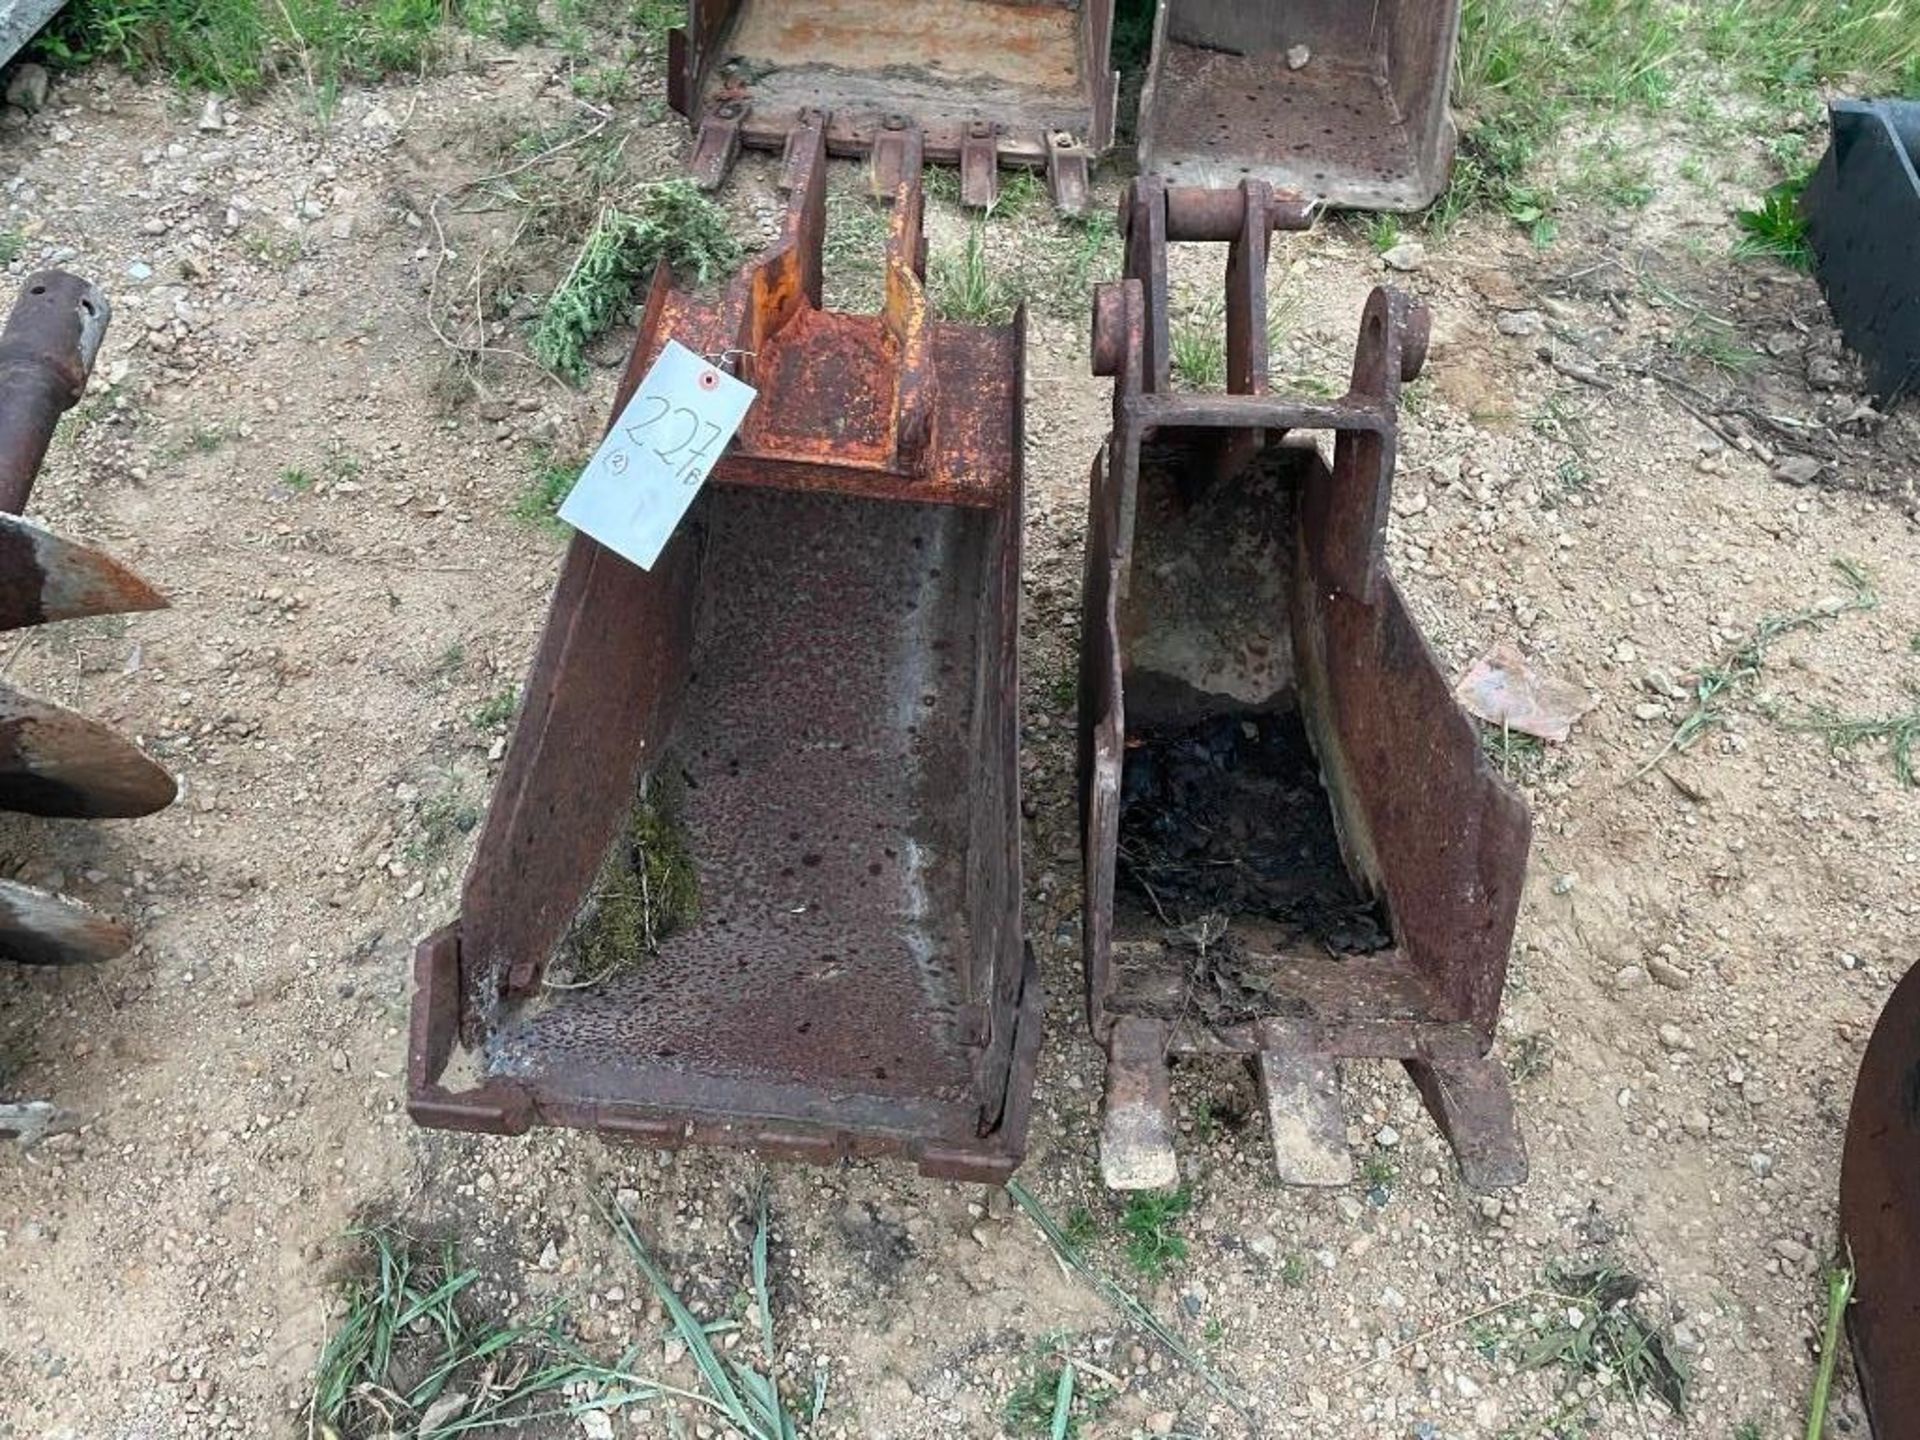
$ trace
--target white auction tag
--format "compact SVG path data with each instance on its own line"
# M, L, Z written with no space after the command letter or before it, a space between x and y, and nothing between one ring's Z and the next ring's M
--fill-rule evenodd
M675 341L668 341L559 509L560 518L643 569L651 568L755 399L758 392Z

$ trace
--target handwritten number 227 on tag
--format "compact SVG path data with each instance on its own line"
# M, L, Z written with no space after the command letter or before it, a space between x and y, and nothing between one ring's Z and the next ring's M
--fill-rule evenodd
M645 570L653 565L757 396L755 390L676 342L669 340L587 466L559 512L562 519Z
M724 432L721 424L702 418L695 410L674 404L667 396L638 395L635 403L645 402L651 413L630 423L623 419L620 428L634 447L652 446L652 453L665 466L679 465L674 476L686 485L697 487L717 457L713 448ZM616 474L625 474L629 464L627 452L621 451L610 457L610 464ZM663 436L679 435L678 440L664 446L659 443ZM658 434L647 434L658 426Z

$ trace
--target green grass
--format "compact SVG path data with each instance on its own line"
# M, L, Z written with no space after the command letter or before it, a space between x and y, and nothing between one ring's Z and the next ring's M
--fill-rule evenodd
M1375 1153L1369 1155L1361 1164L1361 1180L1367 1188L1389 1189L1398 1178L1398 1167L1385 1155Z
M715 1349L710 1326L703 1324L686 1306L624 1212L610 1202L600 1202L600 1211L651 1286L700 1375L701 1392L677 1392L699 1403L746 1440L793 1440L798 1428L778 1385L778 1358L768 1270L769 1216L764 1192L757 1202L757 1222L748 1257L760 1325L758 1365L742 1357L751 1352L745 1345L724 1355ZM814 1390L812 1414L816 1419L824 1403L824 1374Z
M8 229L0 232L0 266L11 264L15 260L23 253L25 246L25 236L17 229Z
M1577 1387L1587 1381L1604 1388L1623 1387L1636 1408L1642 1398L1658 1397L1675 1416L1684 1416L1690 1378L1667 1329L1643 1317L1631 1303L1641 1287L1640 1278L1621 1268L1603 1265L1580 1270L1558 1269L1549 1278L1559 1305L1549 1312L1553 1317L1529 1345L1521 1362L1527 1369L1558 1365L1572 1373L1576 1389L1570 1406L1543 1428L1549 1433L1575 1411L1591 1402Z
M1125 1238L1125 1252L1134 1269L1148 1279L1159 1279L1173 1265L1186 1259L1189 1247L1175 1227L1191 1210L1192 1200L1190 1189L1185 1185L1170 1191L1139 1191L1128 1196L1118 1225Z
M958 255L946 251L934 257L930 270L928 288L930 302L937 313L949 320L978 325L1003 323L1011 317L1015 303L1005 283L989 264L986 253L985 226L982 220L971 221L966 238Z
M515 501L512 512L515 518L536 525L553 533L564 533L565 526L558 518L558 513L584 468L585 462L560 459L543 449L538 455L533 473Z
M1284 1286L1291 1289L1303 1288L1310 1276L1310 1266L1307 1260L1297 1253L1290 1253L1284 1257L1280 1269L1280 1278Z
M587 903L565 939L571 967L570 985L590 985L610 974L632 969L657 952L662 942L697 921L700 908L700 877L681 815L683 797L676 776L662 769L642 779L624 829L606 855Z
M1204 392L1224 390L1226 382L1226 352L1224 323L1217 310L1202 306L1187 311L1175 320L1170 338L1170 363L1173 380L1182 388Z
M1899 713L1865 716L1847 716L1825 707L1816 707L1804 716L1786 721L1788 729L1817 734L1825 740L1830 753L1842 754L1864 744L1885 743L1894 775L1901 785L1910 788L1920 784L1913 763L1913 748L1920 735L1920 694L1915 694L1915 708Z
M1201 1379L1211 1391L1249 1420L1254 1415L1246 1395L1216 1372L1172 1329L1135 1296L1091 1265L1082 1251L1025 1185L1016 1178L1006 1182L1009 1195L1042 1233L1062 1265L1086 1280L1102 1297L1133 1324Z
M1482 752L1497 765L1503 778L1513 780L1526 778L1544 759L1545 751L1544 742L1533 736L1513 731L1510 726L1503 724L1497 727L1489 725L1481 729Z
M416 816L418 831L406 848L407 858L418 867L430 864L445 854L459 838L473 831L481 820L481 811L468 795L463 780L451 770L435 775L419 803Z
M1065 1235L1074 1245L1083 1249L1092 1244L1099 1238L1099 1227L1096 1218L1088 1207L1080 1206L1071 1211L1062 1229Z
M471 722L475 729L489 730L505 724L511 720L516 712L518 703L518 687L508 686L492 695L472 712Z
M114 62L137 74L162 73L187 89L251 95L281 77L301 77L325 97L347 81L375 80L394 73L420 73L436 60L443 46L443 0L372 0L364 5L337 0L113 0L71 0L36 42L40 57L57 65L72 66L92 61Z
M1391 213L1382 213L1368 218L1362 224L1362 230L1371 248L1377 253L1383 254L1392 249L1401 242L1403 235L1399 218Z
M1731 324L1716 317L1696 312L1688 317L1675 331L1669 341L1669 348L1682 357L1698 359L1728 374L1743 374L1760 364L1760 354L1738 338L1738 332Z
M1710 729L1725 722L1729 708L1736 697L1758 679L1769 647L1783 635L1819 627L1845 614L1874 609L1879 599L1867 574L1850 560L1835 560L1833 566L1848 586L1849 594L1800 611L1765 617L1718 659L1699 668L1692 677L1692 706L1659 752L1635 773L1644 776L1671 754L1683 752Z
M1453 99L1465 115L1452 184L1424 216L1428 227L1442 235L1469 212L1502 213L1544 245L1555 237L1559 213L1588 200L1626 209L1646 204L1653 192L1645 167L1612 141L1613 118L1680 107L1696 130L1728 121L1721 77L1768 103L1818 111L1820 83L1846 84L1866 94L1920 90L1920 0L1725 0L1709 5L1684 5L1675 0L1564 0L1551 6L1528 0L1464 0ZM1606 128L1593 159L1578 153L1565 164L1562 133L1575 116Z
M295 493L305 493L311 490L316 483L315 476L299 468L289 467L281 471L279 478L280 484L286 489Z
M1781 181L1767 191L1757 206L1736 211L1735 220L1740 232L1734 246L1734 254L1746 258L1761 257L1773 259L1800 271L1811 272L1813 261L1811 248L1806 236L1806 221L1798 204L1808 176L1804 173Z
M632 209L603 209L582 243L569 273L550 296L528 339L533 358L553 373L577 382L585 376L584 350L634 303L635 287L664 259L680 280L705 284L738 264L740 250L726 215L687 179L673 179L646 186L636 193Z
M1074 1362L1069 1352L1071 1336L1054 1335L1041 1342L1027 1362L1022 1380L1007 1397L1001 1409L1007 1430L1015 1436L1045 1437L1049 1440L1069 1440L1082 1434L1084 1426L1095 1420L1111 1394Z
M358 1440L376 1435L419 1435L444 1440L457 1434L512 1432L532 1422L575 1417L590 1408L610 1412L677 1394L673 1388L630 1371L638 1347L610 1365L597 1360L572 1338L556 1306L520 1324L485 1315L479 1303L479 1271L463 1265L452 1242L429 1248L385 1227L353 1231L358 1248L353 1276L342 1286L343 1318L326 1343L316 1369L310 1409L315 1434Z

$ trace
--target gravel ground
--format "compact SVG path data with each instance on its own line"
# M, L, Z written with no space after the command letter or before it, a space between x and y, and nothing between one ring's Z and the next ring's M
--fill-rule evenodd
M4 133L6 225L25 237L10 277L53 262L100 280L117 310L89 399L55 446L31 513L132 563L172 597L171 611L31 632L8 655L11 677L121 726L181 777L182 801L156 818L81 826L5 819L0 860L139 922L137 950L93 973L0 973L0 1060L7 1098L54 1098L77 1123L32 1151L0 1155L0 1435L159 1438L306 1433L309 1387L359 1218L459 1239L492 1314L522 1317L563 1301L583 1338L688 1386L693 1366L593 1202L616 1192L698 1314L739 1313L755 1194L769 1198L775 1323L789 1393L827 1397L810 1435L911 1438L1008 1434L1007 1398L1060 1353L1081 1365L1085 1436L1246 1434L1246 1420L1061 1267L1004 1192L923 1180L892 1164L768 1168L747 1154L637 1152L568 1133L497 1141L415 1130L401 1109L411 942L449 916L507 731L492 702L523 676L558 565L560 541L514 514L544 453L579 453L600 424L630 327L605 341L580 393L506 360L462 404L437 327L466 322L475 258L507 255L504 283L540 294L567 258L517 231L515 215L435 203L500 164L504 137L579 114L547 52L485 53L421 83L345 91L322 132L296 89L222 108L100 70L57 81L46 108ZM1276 242L1273 291L1289 317L1279 370L1341 377L1366 289L1390 277L1432 302L1437 342L1407 407L1388 558L1448 670L1509 639L1594 697L1568 743L1510 757L1537 826L1501 1035L1533 1164L1529 1183L1501 1199L1470 1195L1398 1068L1349 1064L1345 1104L1363 1181L1334 1194L1278 1188L1247 1075L1199 1063L1177 1072L1189 1255L1156 1281L1133 1275L1094 1161L1101 1063L1080 1014L1071 688L1088 462L1105 430L1106 384L1089 378L1080 305L1036 305L1031 353L1023 719L1029 929L1051 998L1025 1182L1056 1217L1088 1211L1093 1254L1250 1398L1266 1433L1313 1436L1788 1435L1808 1394L1851 1079L1875 1015L1910 960L1920 813L1878 747L1833 754L1795 716L1901 712L1920 673L1920 540L1912 520L1920 415L1868 416L1812 281L1724 254L1755 138L1706 159L1709 184L1666 183L1688 152L1653 135L1662 181L1647 210L1571 216L1552 249L1478 218L1390 274L1362 233L1337 222ZM1636 1307L1695 1373L1684 1418L1618 1377L1525 1363L1567 1315L1549 1272L1607 1261L1644 1280ZM1879 604L1792 632L1698 744L1644 772L1688 707L1677 686L1760 622L1845 593L1837 557L1865 567ZM614 102L629 176L672 174L683 136L642 100ZM1035 206L988 225L994 259L1035 276L1058 255L1052 218ZM655 1403L549 1431L667 1436L679 1423ZM770 168L748 161L729 197L748 235L771 224ZM1724 319L1751 365L1717 371L1690 341L1702 311ZM1175 291L1197 309L1218 290L1218 255L1180 253ZM934 203L935 265L966 233L951 204ZM487 342L511 348L525 301L507 300ZM1835 1427L1864 1428L1844 1363ZM1783 433L1821 461L1795 467Z

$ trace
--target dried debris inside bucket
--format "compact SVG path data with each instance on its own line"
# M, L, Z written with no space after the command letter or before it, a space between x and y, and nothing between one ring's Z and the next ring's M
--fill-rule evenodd
M683 785L678 768L670 760L640 780L629 816L601 867L591 891L557 953L547 983L553 988L578 988L640 967L667 939L698 921L700 902L699 878L682 818Z
M1197 1003L1211 1023L1231 1023L1272 1012L1273 1002L1263 963L1278 954L1365 955L1387 948L1392 940L1384 910L1355 887L1343 864L1329 806L1303 724L1296 710L1215 714L1188 725L1136 728L1129 737L1123 777L1116 889L1149 929L1157 923L1161 945L1188 954L1189 987L1180 1003Z

